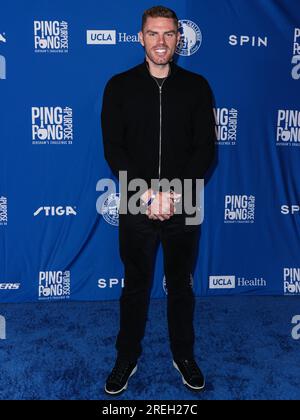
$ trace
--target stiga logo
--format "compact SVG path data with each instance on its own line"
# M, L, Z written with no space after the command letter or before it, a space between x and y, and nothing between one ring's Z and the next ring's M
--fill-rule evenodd
M176 49L176 54L183 56L190 56L197 52L201 45L202 41L202 34L200 29L197 24L189 20L179 20L178 30L180 34L180 39Z
M283 270L284 286L284 294L287 295L299 295L300 293L300 268L284 268Z
M254 223L255 217L255 196L251 195L225 195L225 204L224 223Z
M68 23L65 21L34 21L34 44L35 52L40 53L50 52L53 53L63 53L68 52Z
M237 109L231 108L232 109L224 108L214 108L214 113L216 125L216 134L217 144L222 145L236 145L237 135L238 113Z
M296 110L279 110L277 118L277 127L276 144L279 146L300 146L300 111Z
M52 206L43 206L45 207L40 207L35 211L33 215L35 216L42 215L47 217L52 216L68 216L73 215L73 216L77 215L76 207L68 206L62 207L64 206L56 206L58 207Z
M38 295L40 300L65 299L70 298L70 271L40 271L39 274L39 282Z
M57 106L55 107L32 107L31 111L32 127L32 144L73 144L73 115L72 108L68 107L61 107Z
M6 226L8 222L8 212L7 201L7 197L1 196L0 199L0 226Z
M300 28L295 28L294 32L293 49L292 65L293 64L291 75L294 80L299 80L300 78L300 42L299 44L300 38Z

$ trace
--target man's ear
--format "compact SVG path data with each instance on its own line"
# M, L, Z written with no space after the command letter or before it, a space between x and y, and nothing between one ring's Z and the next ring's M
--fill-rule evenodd
M139 34L139 40L142 46L144 47L144 39L142 31L140 31Z
M180 40L181 35L179 31L177 33L177 44L176 44L177 46Z

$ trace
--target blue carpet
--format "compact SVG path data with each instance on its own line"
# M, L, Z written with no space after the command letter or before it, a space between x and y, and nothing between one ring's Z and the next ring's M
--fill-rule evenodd
M300 298L270 297L218 297L197 299L195 318L196 342L196 353L207 379L207 389L201 395L190 391L183 386L178 373L172 365L167 335L165 300L152 300L144 343L144 352L140 359L137 373L131 378L127 392L114 399L123 400L134 399L157 400L219 400L300 399L300 342L291 338L291 318L300 313ZM115 358L114 343L118 328L118 301L103 302L69 302L13 304L0 304L0 312L6 319L6 340L0 340L1 373L0 378L0 399L28 399L32 400L61 399L115 400L103 393L103 384Z

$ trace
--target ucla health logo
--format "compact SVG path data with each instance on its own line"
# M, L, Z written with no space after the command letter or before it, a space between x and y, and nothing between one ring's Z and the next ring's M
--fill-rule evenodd
M87 30L87 44L92 45L97 45L101 44L106 45L115 45L116 43L116 30Z
M72 108L56 106L54 107L31 107L32 131L32 144L73 144L73 113Z
M4 56L0 54L0 81L2 78L2 80L6 79L6 60ZM0 33L0 46L2 43L6 43L6 40L5 33Z
M234 275L221 275L215 276L211 275L209 278L209 289L234 289L238 287L256 287L254 288L262 287L266 287L268 282L262 277L247 278L243 277L237 277Z
M278 110L277 122L276 145L281 146L300 146L300 111L296 110Z
M180 34L180 39L176 49L176 54L183 56L190 56L196 52L200 48L202 41L202 34L200 28L193 22L189 20L179 20L179 25L178 29Z
M293 48L292 65L293 65L291 73L293 79L295 80L299 80L300 78L300 42L299 44L300 38L300 28L295 28L294 33Z
M139 37L138 33L136 34L129 34L125 32L121 32L117 33L116 29L108 30L97 29L93 30L86 30L86 41L88 45L115 45L118 43L139 43Z
M224 219L224 223L254 223L255 219L255 195L225 195L225 206Z
M39 300L47 300L62 299L66 299L70 297L71 290L70 271L39 271L39 281L38 294Z
M1 196L0 196L0 226L6 226L8 222L8 212L7 201L7 197Z
M53 53L64 53L68 52L68 23L65 21L46 21L34 21L34 46L35 52L40 53L44 53L48 52Z
M110 224L114 226L118 226L119 220L120 195L119 193L112 193L107 197L103 203L101 210L101 213L105 221Z
M283 269L284 292L285 295L299 295L300 293L300 268L299 268L288 267Z
M234 108L214 108L214 113L216 125L216 139L218 145L235 145L237 140L237 134L238 114L238 110Z

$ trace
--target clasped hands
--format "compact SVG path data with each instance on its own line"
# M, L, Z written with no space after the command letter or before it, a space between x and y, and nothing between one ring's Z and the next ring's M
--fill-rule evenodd
M147 215L149 219L164 221L169 219L173 216L176 211L174 204L182 195L171 191L166 192L157 192L157 193L154 199L148 207L146 211L146 215ZM148 189L140 198L145 202L147 202L153 193L153 189Z

